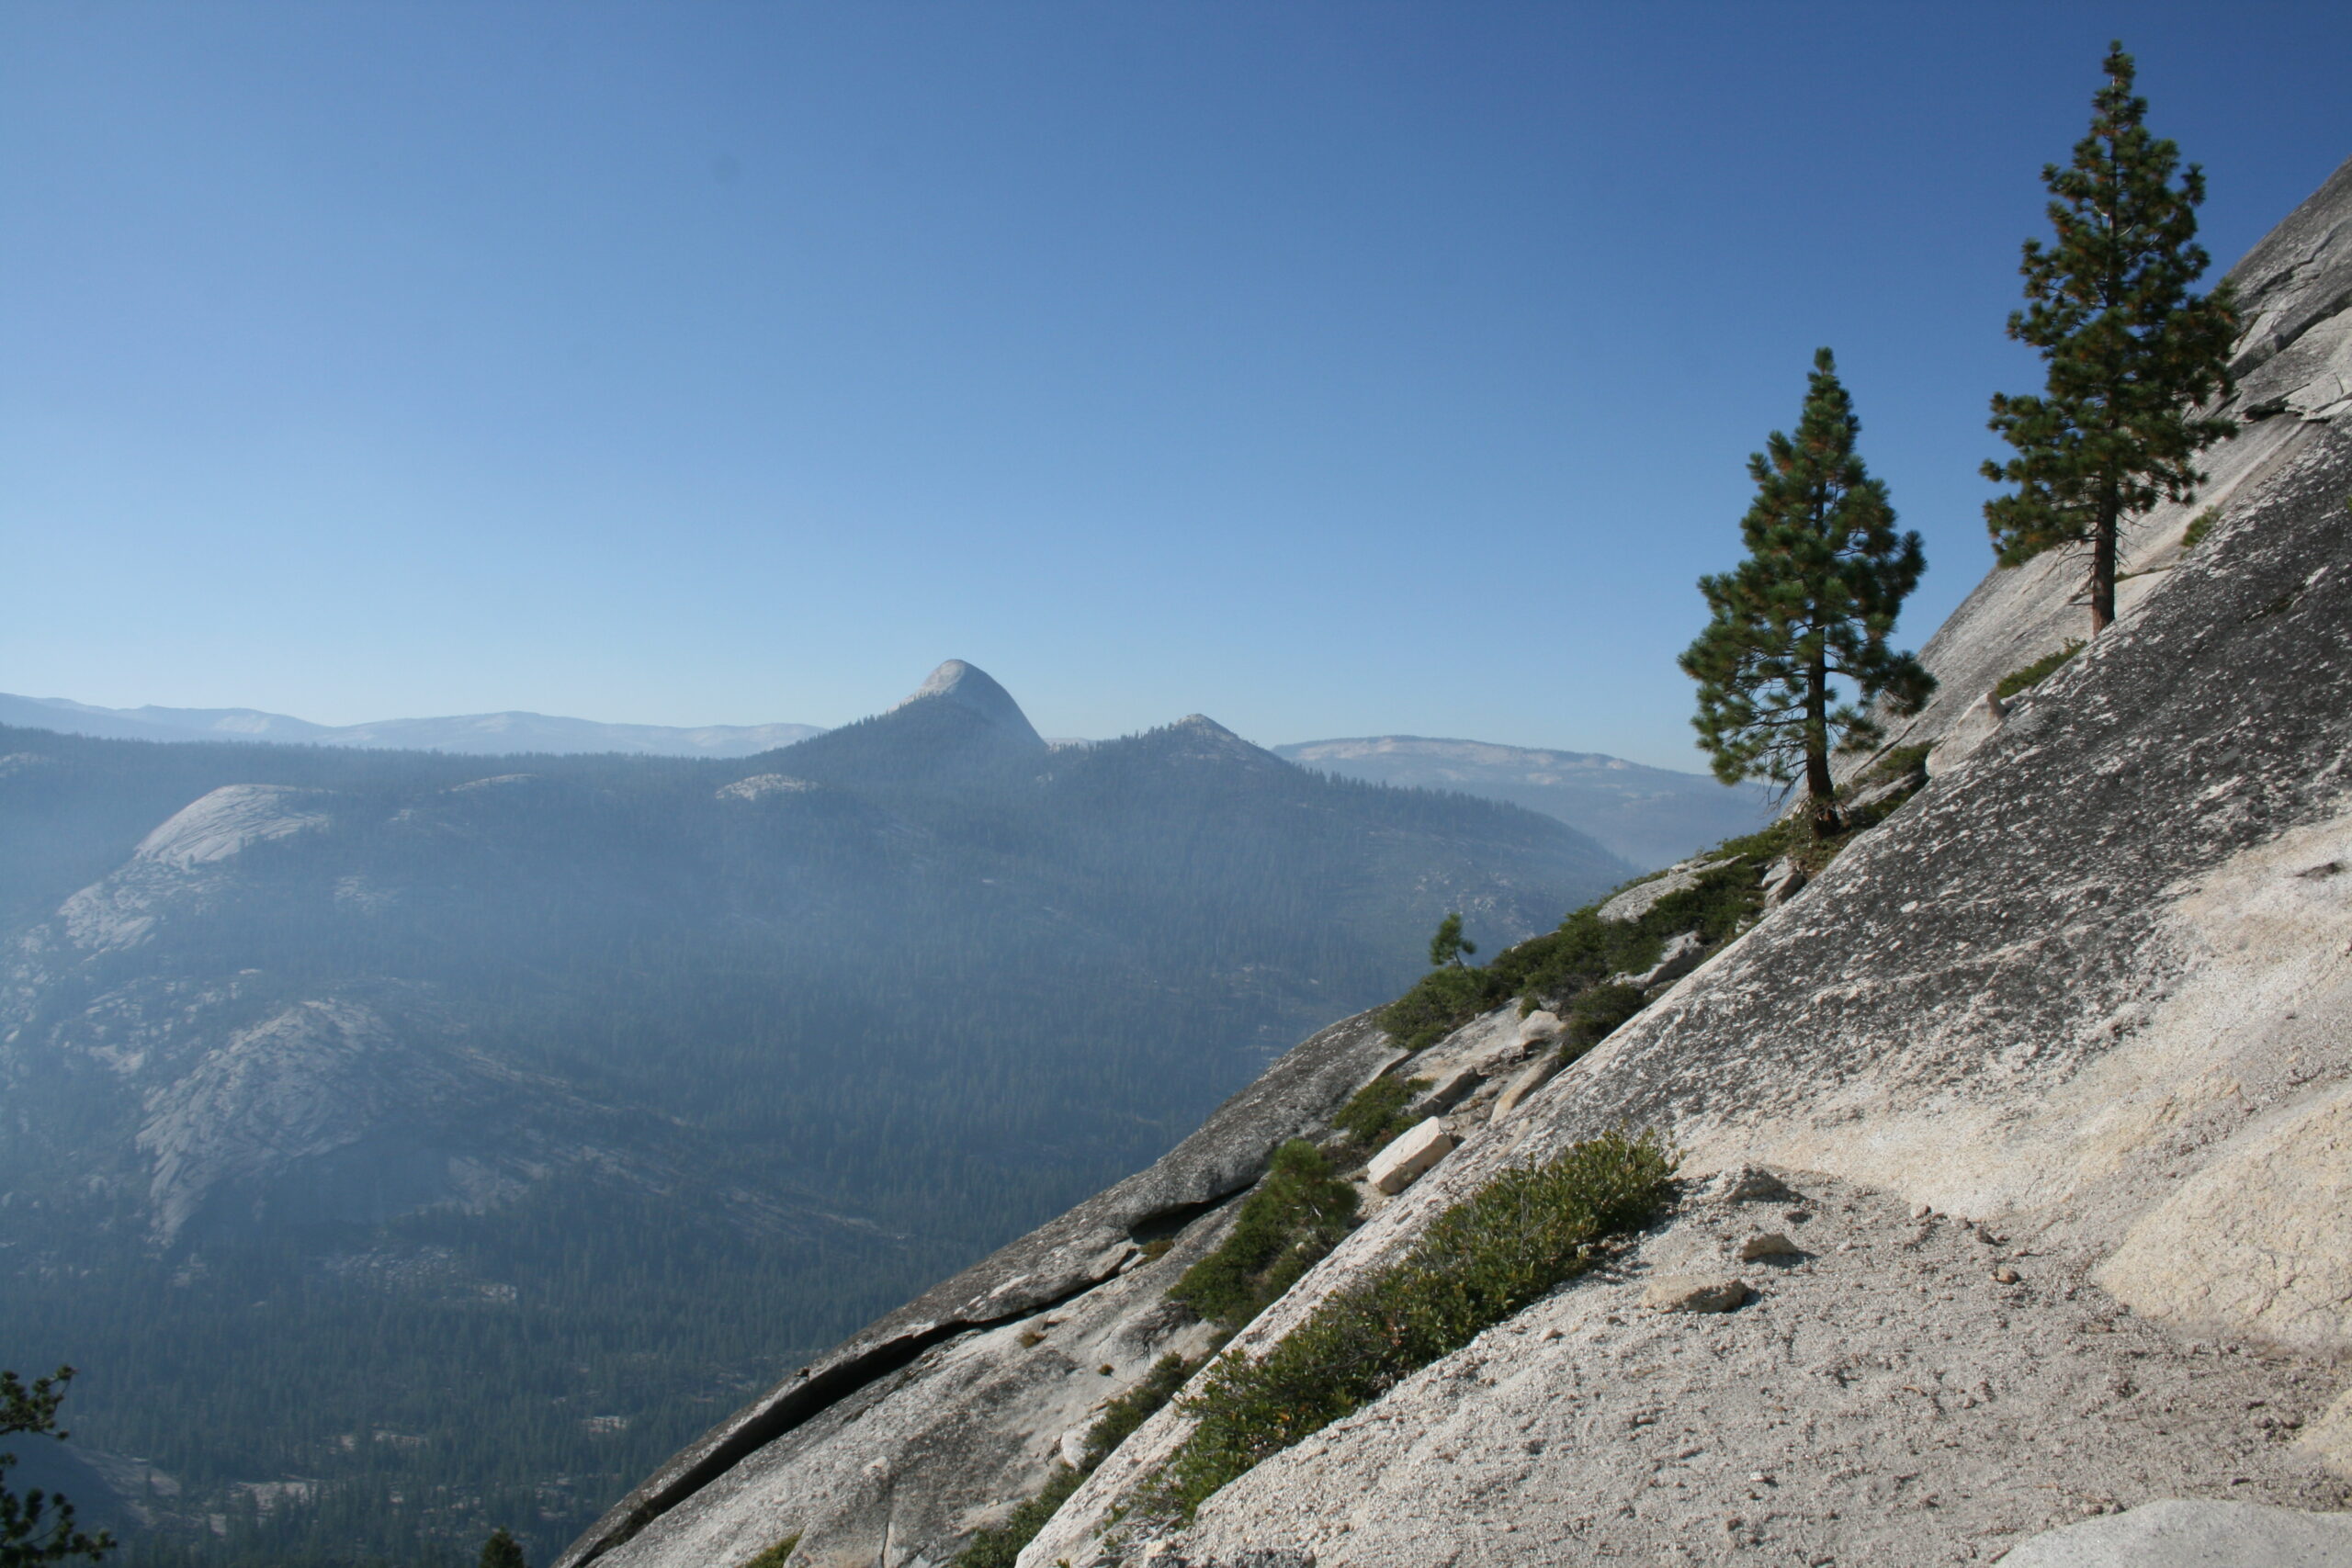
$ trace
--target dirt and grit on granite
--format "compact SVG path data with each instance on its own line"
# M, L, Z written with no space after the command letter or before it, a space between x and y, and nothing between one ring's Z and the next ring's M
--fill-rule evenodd
M1379 1402L1260 1467L1209 1502L1176 1551L1186 1563L1238 1564L1270 1540L1317 1568L1600 1562L1834 1564L1987 1562L2035 1532L2186 1492L2319 1511L2352 1506L2352 1486L2312 1467L2293 1442L2335 1392L2321 1368L2233 1344L2186 1342L2133 1315L2087 1280L2093 1259L1822 1177L1789 1174L1783 1196L1742 1201L1695 1191L1615 1264L1489 1332ZM1747 1299L1732 1311L1673 1310L1678 1282L1740 1282Z

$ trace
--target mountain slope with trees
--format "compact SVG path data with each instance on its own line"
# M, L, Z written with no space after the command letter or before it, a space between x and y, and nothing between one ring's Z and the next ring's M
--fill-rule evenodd
M0 1015L0 1366L78 1365L76 1442L153 1466L180 1491L133 1499L163 1526L129 1561L195 1549L170 1527L220 1515L227 1537L206 1559L334 1560L360 1548L420 1560L504 1521L545 1552L639 1470L785 1363L1164 1147L1311 1021L1393 991L1447 909L1501 941L1541 928L1629 868L1557 822L1500 804L1330 781L1293 767L1200 717L1092 749L1052 750L984 673L954 665L892 713L741 762L586 756L499 759L250 745L144 744L0 730L0 912L11 935Z

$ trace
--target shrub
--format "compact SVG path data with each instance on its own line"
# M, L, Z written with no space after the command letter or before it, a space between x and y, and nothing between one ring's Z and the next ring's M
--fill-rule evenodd
M1333 1118L1334 1126L1348 1135L1351 1150L1367 1156L1386 1145L1411 1124L1403 1111L1415 1096L1430 1086L1426 1078L1405 1079L1385 1075L1362 1088Z
M2037 685L2072 658L2085 646L2082 639L2070 639L2063 648L2004 676L1992 690L1996 700L2004 701Z
M744 1568L782 1568L801 1540L801 1532L796 1531L768 1547L744 1564Z
M1081 1474L1090 1473L1116 1448L1176 1393L1205 1358L1186 1359L1173 1354L1160 1357L1141 1382L1108 1404L1086 1434Z
M1082 1473L1065 1464L1057 1464L1053 1474L1042 1491L1015 1506L1001 1525L978 1531L951 1562L954 1568L1014 1568L1020 1552L1082 1482Z
M1561 1049L1570 1061L1584 1054L1645 1007L1645 997L1641 989L1629 984L1596 986L1579 994L1565 1016Z
M1170 1299L1187 1306L1204 1318L1233 1330L1247 1323L1336 1246L1355 1222L1359 1201L1353 1188L1336 1174L1328 1156L1308 1141L1295 1138L1274 1150L1267 1177L1242 1205L1233 1231L1216 1249L1192 1266L1169 1292Z
M1002 1525L978 1531L952 1562L953 1568L1012 1568L1022 1551L1079 1485L1122 1442L1170 1399L1206 1358L1187 1359L1172 1354L1160 1358L1140 1383L1109 1404L1088 1430L1080 1466L1057 1465L1044 1490L1014 1507ZM746 1568L780 1568L781 1556L771 1564L765 1553ZM785 1552L799 1540L797 1534L782 1545Z
M2220 507L2209 506L2201 511L2188 525L2183 535L2182 545L2184 549L2193 549L2200 544L2220 518Z
M1613 1134L1576 1145L1544 1167L1509 1170L1475 1196L1440 1215L1405 1259L1331 1296L1262 1358L1228 1354L1209 1371L1200 1390L1178 1402L1197 1421L1194 1430L1137 1496L1138 1507L1189 1522L1206 1497L1261 1461L1388 1392L1414 1371L1453 1351L1598 1261L1609 1242L1646 1224L1665 1201L1673 1160L1654 1137Z

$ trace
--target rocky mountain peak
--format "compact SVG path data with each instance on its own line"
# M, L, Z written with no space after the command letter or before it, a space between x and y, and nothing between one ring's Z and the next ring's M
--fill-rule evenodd
M904 707L927 699L939 699L954 703L985 718L993 725L1042 749L1046 743L1011 694L999 682L973 664L952 658L936 667L918 688L899 705Z

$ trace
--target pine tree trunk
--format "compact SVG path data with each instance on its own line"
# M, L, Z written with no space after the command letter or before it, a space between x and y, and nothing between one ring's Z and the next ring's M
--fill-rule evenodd
M2089 589L2091 634L2095 637L2113 622L2120 509L2112 488L2102 493L2094 537Z
M1835 787L1828 763L1826 725L1826 649L1816 647L1810 661L1805 725L1806 787L1812 831L1816 841L1835 835L1843 827L1834 803Z

